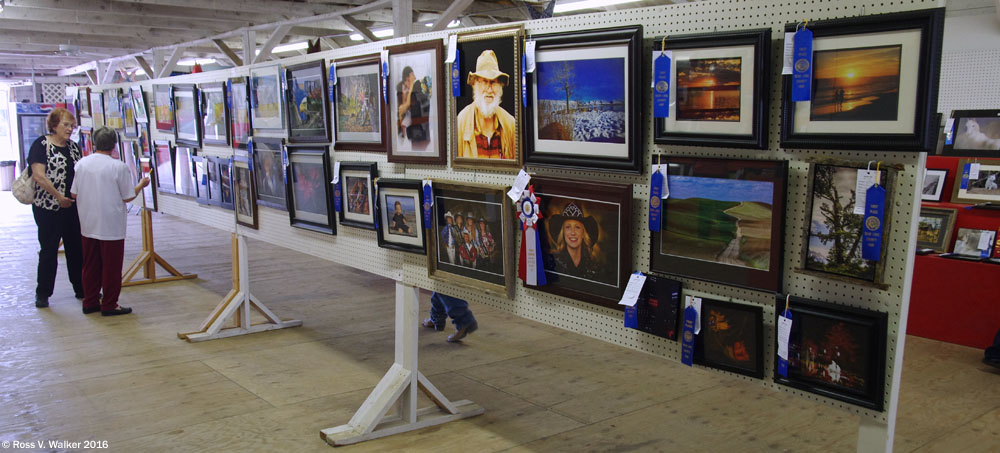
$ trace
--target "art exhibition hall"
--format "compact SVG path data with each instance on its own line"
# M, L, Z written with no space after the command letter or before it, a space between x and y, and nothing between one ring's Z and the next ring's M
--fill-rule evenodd
M267 0L0 0L0 403L0 451L396 451L419 452L653 451L1000 452L1000 0Z

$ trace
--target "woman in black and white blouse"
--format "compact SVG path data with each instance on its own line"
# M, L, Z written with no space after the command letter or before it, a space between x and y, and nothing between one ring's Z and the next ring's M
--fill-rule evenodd
M73 181L75 165L82 156L80 147L69 138L76 127L74 115L64 108L55 108L47 117L46 124L50 133L36 139L29 150L28 161L33 179L36 183L35 198L32 208L35 221L38 228L38 237L40 248L37 272L36 307L43 308L48 306L48 299L52 295L55 282L59 242L63 242L69 278L77 298L83 298L82 277L82 257L80 224L75 205L69 191Z

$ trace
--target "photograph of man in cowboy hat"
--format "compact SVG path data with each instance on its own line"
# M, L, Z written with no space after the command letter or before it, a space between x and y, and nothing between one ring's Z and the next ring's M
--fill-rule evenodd
M461 109L457 115L456 128L456 157L460 158L517 160L517 120L511 112L515 109L516 85L511 83L516 64L498 59L497 53L506 54L502 51L475 45L484 41L467 43L462 55L469 61L462 60L463 70L467 71L464 81L471 89L471 98L468 90L463 90L463 96L456 99L457 107ZM474 61L475 70L470 67Z

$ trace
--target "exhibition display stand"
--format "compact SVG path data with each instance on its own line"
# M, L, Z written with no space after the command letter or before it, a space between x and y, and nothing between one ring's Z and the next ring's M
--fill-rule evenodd
M182 273L172 266L155 251L154 246L152 219L151 211L144 209L140 209L141 221L142 248L140 253L123 273L122 280L123 287L197 278L197 274ZM168 277L156 277L156 267L157 263L172 275ZM141 269L143 273L143 278L138 280L132 280Z

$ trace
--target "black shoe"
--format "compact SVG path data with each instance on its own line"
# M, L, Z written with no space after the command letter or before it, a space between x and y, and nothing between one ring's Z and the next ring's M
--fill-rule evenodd
M78 300L83 300L85 297L84 293L81 291L77 292L75 292L75 298L80 299Z
M36 308L45 308L49 307L49 304L48 297L40 297L36 296L35 304Z
M112 310L102 311L102 316L112 316L123 315L132 313L132 309L128 307L119 306Z
M477 330L478 329L478 325L476 321L473 322L462 328L457 330L454 334L450 335L447 339L448 342L457 342L462 340L469 334Z
M101 307L99 304L98 306L90 307L83 307L82 310L84 314L89 314L101 311Z

